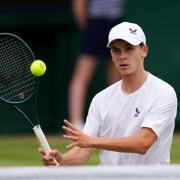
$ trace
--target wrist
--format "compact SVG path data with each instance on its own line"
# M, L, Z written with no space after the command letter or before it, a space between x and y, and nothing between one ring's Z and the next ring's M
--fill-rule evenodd
M90 142L91 148L96 148L97 141L98 137L92 137Z

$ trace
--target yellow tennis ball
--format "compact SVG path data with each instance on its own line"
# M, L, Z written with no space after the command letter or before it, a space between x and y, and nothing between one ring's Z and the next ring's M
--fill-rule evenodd
M30 67L30 69L31 73L35 76L42 76L46 71L46 64L41 60L37 60L33 61Z

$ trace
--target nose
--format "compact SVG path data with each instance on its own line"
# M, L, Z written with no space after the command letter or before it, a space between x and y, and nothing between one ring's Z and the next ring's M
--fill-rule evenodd
M119 60L121 60L121 61L126 59L126 55L125 52L121 51L121 53L119 53Z

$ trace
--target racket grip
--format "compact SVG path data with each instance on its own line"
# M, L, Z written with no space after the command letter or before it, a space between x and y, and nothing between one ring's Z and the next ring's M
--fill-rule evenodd
M44 150L46 154L47 156L48 154L51 150L51 149L43 132L40 126L41 125L37 125L33 127L34 132L41 146Z
M46 154L47 156L51 150L51 149L43 132L40 126L41 125L37 125L33 127L33 130L41 146L44 150ZM59 164L54 158L54 160L56 164L56 166L59 166Z

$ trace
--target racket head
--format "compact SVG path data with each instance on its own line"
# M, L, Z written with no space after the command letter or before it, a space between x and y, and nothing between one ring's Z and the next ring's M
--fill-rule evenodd
M38 83L38 78L32 75L30 71L30 67L31 63L35 60L35 56L30 48L23 39L14 34L8 33L0 33L0 98L7 103L16 104L24 102L31 98L35 93L37 89Z

